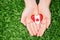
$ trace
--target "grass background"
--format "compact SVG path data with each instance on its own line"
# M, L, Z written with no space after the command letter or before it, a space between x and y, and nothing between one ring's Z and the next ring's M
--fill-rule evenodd
M25 6L24 4L24 0L0 0L0 40L60 40L60 0L52 0L50 8L51 12L51 18L52 16L51 24L48 30L47 29L42 37L37 37L35 36L33 37L29 35L28 31L24 25L20 22L21 18L21 15L23 10Z

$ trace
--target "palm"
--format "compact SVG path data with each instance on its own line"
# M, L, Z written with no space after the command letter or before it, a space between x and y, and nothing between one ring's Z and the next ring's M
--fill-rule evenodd
M51 19L51 15L48 5L47 6L46 1L43 0L38 6L39 10L39 14L42 14L43 15L43 19L40 25L39 31L37 35L40 36L42 36L44 32L46 29L47 28L49 27Z
M26 27L27 25L27 28L29 32L32 36L35 35L36 35L37 31L36 27L37 29L37 27L33 21L32 22L31 15L33 15L38 14L37 5L36 4L32 5L33 4L29 5L31 4L27 5L26 6L26 7L23 12L22 15L21 21Z

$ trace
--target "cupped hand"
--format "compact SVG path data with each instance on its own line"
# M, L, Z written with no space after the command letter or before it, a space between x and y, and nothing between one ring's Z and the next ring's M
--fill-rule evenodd
M32 36L37 34L37 29L38 31L37 26L33 21L31 18L31 15L37 15L38 13L37 5L35 1L36 0L25 0L25 5L26 5L24 10L22 14L21 21L27 28L29 32L31 35Z
M49 27L51 20L51 14L49 9L50 1L51 0L47 1L49 0L40 0L40 3L38 4L39 14L42 14L43 16L43 20L41 21L39 30L37 34L37 36L42 36L45 30Z

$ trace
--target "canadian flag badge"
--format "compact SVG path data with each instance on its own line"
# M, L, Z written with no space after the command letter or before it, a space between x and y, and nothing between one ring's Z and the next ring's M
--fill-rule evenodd
M43 15L41 14L37 15L32 15L31 18L36 24L38 24L42 21L43 17Z

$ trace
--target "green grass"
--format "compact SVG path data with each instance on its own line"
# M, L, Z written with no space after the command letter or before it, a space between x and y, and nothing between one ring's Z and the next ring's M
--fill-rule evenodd
M20 22L21 18L21 15L24 8L25 7L24 2L23 0L0 0L0 40L60 40L60 0L52 0L50 8L51 12L51 16L52 20L51 19L51 24L48 30L47 29L42 37L33 36L35 37L30 36L30 34L28 32L27 28Z

